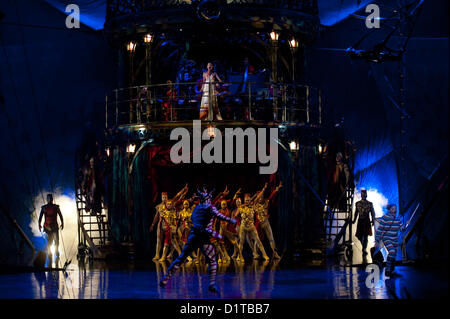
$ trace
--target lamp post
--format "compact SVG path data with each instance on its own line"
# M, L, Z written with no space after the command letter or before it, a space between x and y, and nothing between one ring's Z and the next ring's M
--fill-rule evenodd
M298 45L298 41L293 37L289 42L289 45L291 49L292 57L292 83L294 92L293 95L294 103L291 104L291 108L290 113L291 119L292 119L295 113L295 109L297 109L298 108L294 105L297 103L297 88L295 82L295 66L297 54Z
M295 65L297 53L298 45L298 41L294 38L292 38L289 42L292 54L292 82L295 83Z
M149 85L151 82L151 46L153 38L153 35L149 33L144 36L144 40L146 51L145 50L146 68L146 85Z
M133 111L134 111L132 94L133 92L132 90L134 74L133 60L134 52L137 44L131 41L127 44L127 50L129 53L129 60L130 80L130 96L129 101L130 99L129 105L130 111L129 118L131 124L133 121Z
M277 31L273 31L270 33L271 49L271 54L272 70L271 75L272 79L273 99L273 111L274 121L278 120L277 119L278 110L277 91L277 56L278 42L279 34Z
M149 86L151 83L151 64L152 60L151 51L151 47L154 36L149 33L144 36L145 50L146 72L146 85ZM146 94L147 101L146 102L146 117L148 122L150 119L150 111L151 113L150 104L150 98L152 98L148 95L151 94L148 87L147 87Z
M126 46L128 53L129 51L130 67L130 84L133 84L133 62L132 64L133 60L134 52L136 47L136 43L135 43L131 41L127 43L127 48Z

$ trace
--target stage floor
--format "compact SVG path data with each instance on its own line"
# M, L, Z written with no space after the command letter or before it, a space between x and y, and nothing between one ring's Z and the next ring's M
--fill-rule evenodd
M240 265L233 262L219 267L217 279L220 295L215 295L207 292L208 278L205 265L189 264L183 267L173 278L165 288L159 287L158 282L169 263L156 263L148 261L138 264L102 263L96 262L84 265L71 264L65 274L61 271L34 272L10 274L0 274L0 299L96 299L185 298L258 298L345 299L382 299L437 298L448 297L448 275L447 264L431 266L397 266L396 271L400 276L386 279L382 273L374 288L367 288L366 281L368 274L364 267L320 266L306 266L284 261L278 263L257 261Z

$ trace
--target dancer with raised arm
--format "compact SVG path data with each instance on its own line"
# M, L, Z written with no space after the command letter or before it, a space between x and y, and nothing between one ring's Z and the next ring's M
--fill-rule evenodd
M163 238L161 231L161 221L162 223L161 215L164 209L165 209L165 205L168 200L168 192L161 192L161 203L156 206L156 212L152 223L149 229L151 233L157 223L156 246L156 250L155 255L153 258L154 261L158 261L160 259L161 241ZM188 184L186 184L182 190L178 193L176 195L171 201L176 201L180 198L185 196L188 190Z
M269 209L271 202L282 186L281 182L272 192L268 198L264 198L264 193L267 187L267 182L263 189L258 194L255 199L254 210L255 210L257 223L256 224L256 228L261 230L265 234L269 241L273 256L274 259L280 259L280 257L276 250L276 246L271 226L269 220ZM256 247L257 243L255 241L255 246L254 251L256 251Z
M206 260L209 265L208 271L209 275L209 291L214 292L218 292L215 282L216 280L217 264L215 250L213 245L211 242L211 238L221 238L220 234L211 229L212 223L215 218L234 224L236 223L236 220L220 214L216 208L211 203L212 194L205 189L202 191L197 191L197 195L200 201L200 204L196 206L191 216L192 226L187 242L178 258L174 260L169 267L165 276L160 282L160 286L165 286L171 277L192 253L195 249L200 248L202 253L205 255Z
M235 215L240 217L239 236L239 255L236 261L245 261L242 254L244 245L246 239L252 250L254 260L259 258L256 247L258 248L262 254L263 259L269 260L264 248L258 236L255 224L254 199L252 199L251 195L247 193L244 197L244 204L240 205Z

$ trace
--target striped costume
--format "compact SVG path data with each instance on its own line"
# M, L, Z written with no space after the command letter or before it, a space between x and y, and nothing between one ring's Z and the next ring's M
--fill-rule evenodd
M191 216L192 226L186 244L177 259L173 261L169 267L165 276L160 283L163 287L166 285L170 278L193 252L199 248L205 256L209 266L209 281L210 279L209 289L213 291L216 290L215 285L217 266L216 255L214 247L211 242L211 238L221 239L222 237L218 232L212 229L214 218L235 224L235 220L219 213L213 205L205 203L202 203L196 206Z
M395 262L398 243L398 234L402 226L402 223L399 217L396 214L388 213L376 220L379 222L379 226L376 232L375 239L378 243L382 242L388 251L387 264L387 268L389 272L393 271L395 266Z

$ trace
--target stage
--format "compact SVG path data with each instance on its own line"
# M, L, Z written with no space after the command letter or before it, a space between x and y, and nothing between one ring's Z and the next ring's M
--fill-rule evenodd
M62 271L35 272L0 274L0 299L188 299L211 298L238 299L411 299L436 298L448 298L448 277L447 264L421 266L415 265L399 265L396 269L398 276L386 279L382 273L374 288L367 288L366 281L368 274L363 266L344 267L340 266L303 264L283 260L279 262L248 261L244 264L231 263L227 265L218 265L217 285L220 291L218 296L207 291L208 279L205 264L186 264L173 278L165 288L159 287L158 282L162 277L162 273L169 264L149 261L114 263L95 262L91 265L84 266L73 264L69 265L66 276Z

